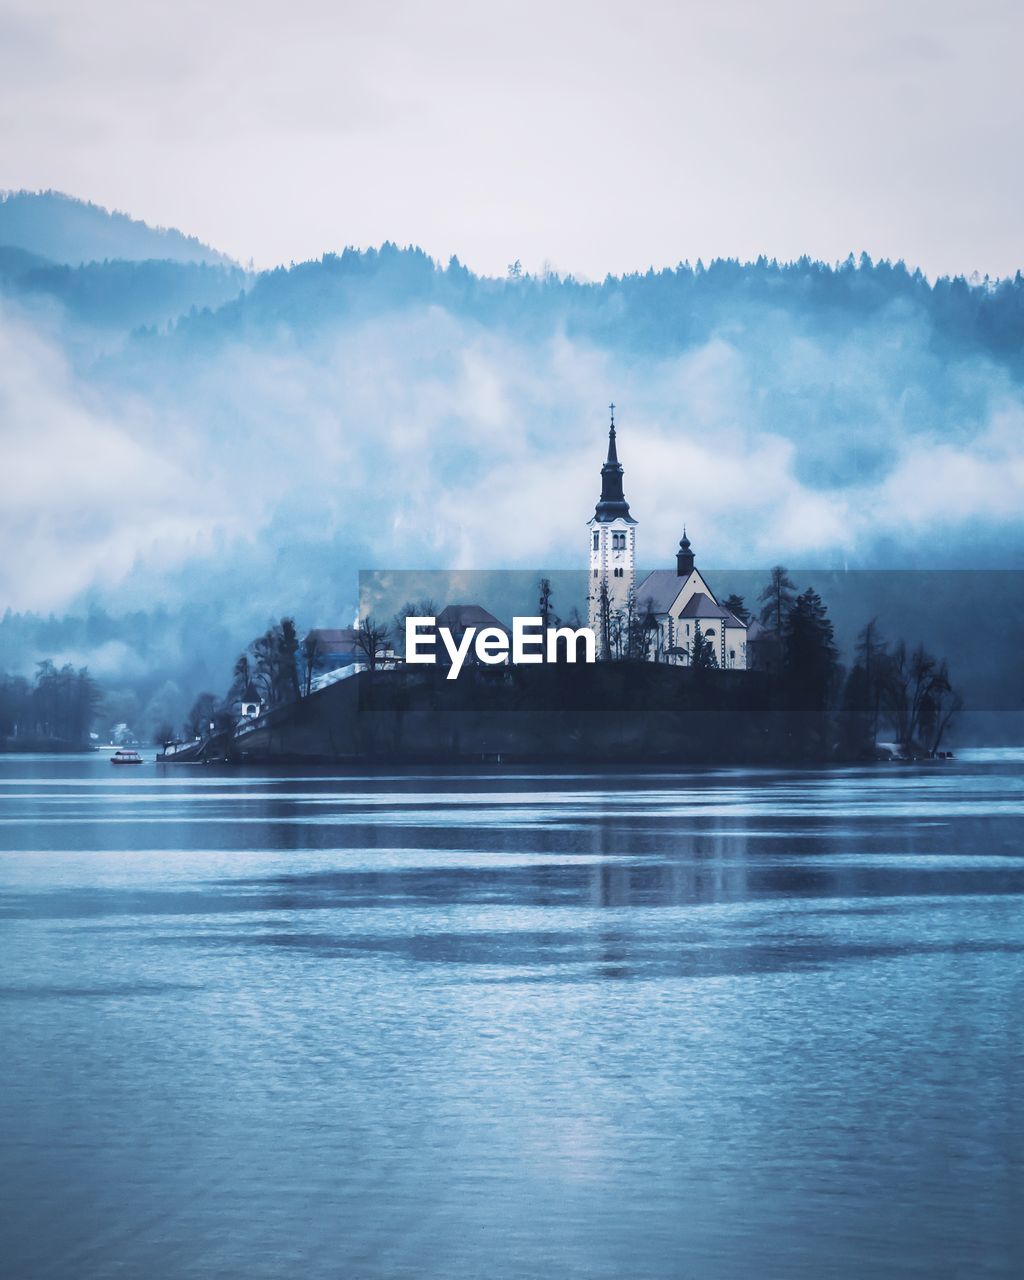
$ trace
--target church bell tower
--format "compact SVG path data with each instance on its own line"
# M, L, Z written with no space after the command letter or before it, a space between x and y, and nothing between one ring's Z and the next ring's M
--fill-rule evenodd
M614 647L614 636L619 625L624 626L627 613L634 600L635 580L636 521L630 514L623 490L623 468L618 459L614 407L612 403L607 458L601 469L602 487L594 515L588 522L589 539L588 624L597 637L598 656L607 657L609 649Z

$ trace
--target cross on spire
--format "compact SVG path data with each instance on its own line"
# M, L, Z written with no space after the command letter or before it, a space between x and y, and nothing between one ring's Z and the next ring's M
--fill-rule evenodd
M614 415L615 407L614 402L609 405L611 420L609 429L607 457L602 469L602 486L601 497L596 509L596 517L598 521L605 522L621 517L630 523L634 523L629 514L629 507L625 500L623 490L623 469L618 459L616 444L616 431Z

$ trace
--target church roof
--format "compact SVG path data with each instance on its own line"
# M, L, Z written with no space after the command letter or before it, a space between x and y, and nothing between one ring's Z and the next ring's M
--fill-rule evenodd
M481 606L474 604L455 604L446 606L436 617L436 627L447 627L451 632L464 631L469 628L497 627L505 633L510 634L505 624Z
M654 570L649 573L636 589L635 596L638 607L656 615L670 612L688 578L679 576L675 570ZM745 629L746 625L727 609L717 603L704 592L696 592L687 602L679 616L683 618L723 619L727 626Z
M635 596L638 606L646 610L649 600L651 612L657 613L667 613L676 600L686 581L674 570L655 570L649 573L636 589Z
M745 625L736 616L702 592L697 592L686 603L679 616L686 619L694 618L699 619L724 619L727 625L745 629Z

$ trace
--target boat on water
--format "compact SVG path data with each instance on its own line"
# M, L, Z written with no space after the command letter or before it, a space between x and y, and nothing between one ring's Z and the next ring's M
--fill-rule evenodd
M143 759L137 751L130 749L121 748L116 750L110 758L111 765L140 765L144 763Z

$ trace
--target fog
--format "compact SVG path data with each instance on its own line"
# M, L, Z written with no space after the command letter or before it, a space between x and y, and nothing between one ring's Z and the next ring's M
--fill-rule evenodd
M575 568L583 562L607 435L608 403L614 398L627 497L639 522L639 562L648 567L669 566L685 523L700 565L749 569L783 563L822 567L927 568L1020 567L1024 486L1024 404L1015 352L963 337L938 317L927 285L893 287L869 306L809 301L804 282L783 275L770 303L748 295L753 268L715 286L711 272L579 286L555 278L491 281L391 250L377 258L334 259L259 278L244 299L165 327L99 338L86 321L18 295L0 305L0 410L4 424L0 525L5 545L19 548L0 568L2 600L12 611L63 614L165 612L164 643L211 680L269 619L294 614L301 627L348 625L357 607L359 570L378 568ZM25 670L48 642L8 623L0 659ZM150 663L128 627L120 638L152 678L166 673L167 652ZM111 651L67 641L66 656L108 669ZM862 288L876 276L850 267L824 278ZM974 309L990 292L981 285L967 294Z

